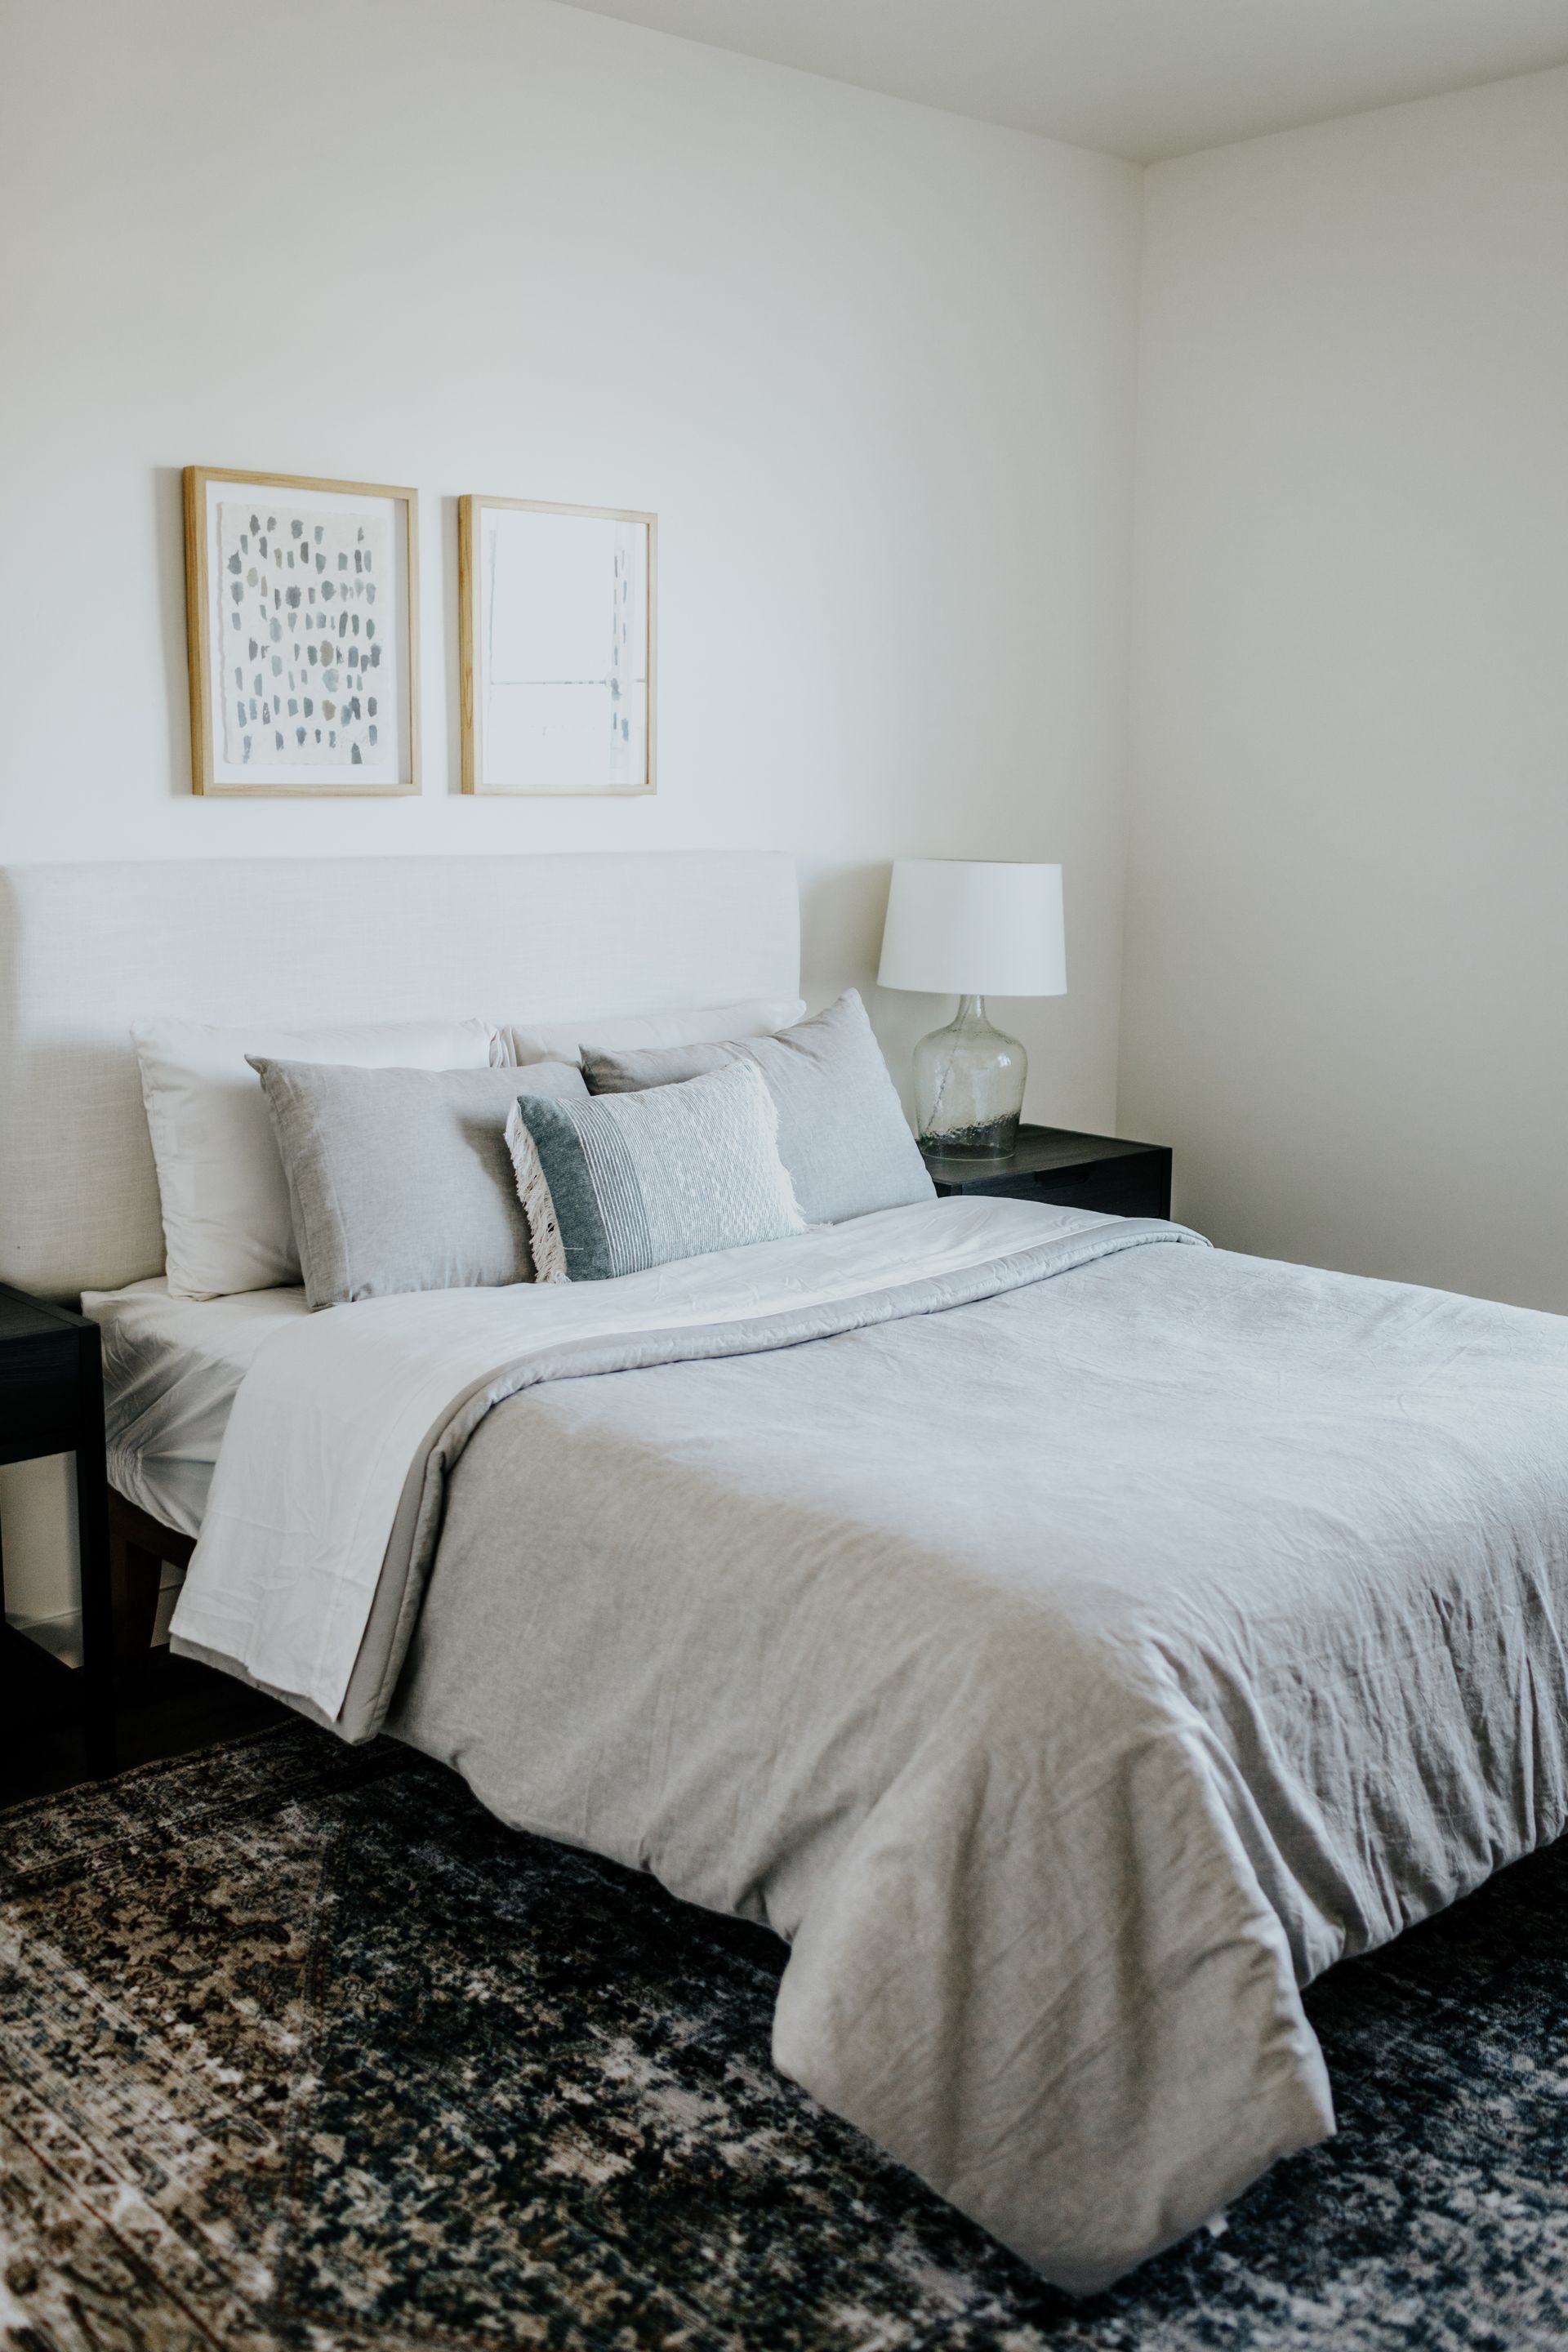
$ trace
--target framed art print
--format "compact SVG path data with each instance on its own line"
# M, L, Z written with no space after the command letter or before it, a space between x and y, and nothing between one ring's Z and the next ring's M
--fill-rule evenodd
M184 478L194 792L206 795L371 795L416 793L418 778L416 494L410 488L189 467Z
M477 794L631 795L654 792L657 518L651 513L468 496L459 501L459 635L463 791Z

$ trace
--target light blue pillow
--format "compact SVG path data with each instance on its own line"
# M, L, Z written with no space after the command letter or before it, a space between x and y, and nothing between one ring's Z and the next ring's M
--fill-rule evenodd
M520 1095L506 1129L538 1279L582 1281L610 1278L674 1260L770 1240L807 1230L777 1147L777 1108L755 1065L739 1061L710 1075L644 1091L585 1101Z

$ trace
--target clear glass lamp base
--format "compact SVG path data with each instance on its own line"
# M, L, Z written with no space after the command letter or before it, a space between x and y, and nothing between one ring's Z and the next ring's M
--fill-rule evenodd
M1016 1146L1026 1076L1026 1055L1022 1044L998 1031L987 1019L982 996L962 996L954 1021L921 1039L913 1051L913 1076L918 1139L923 1148L944 1154L984 1158L1006 1156Z

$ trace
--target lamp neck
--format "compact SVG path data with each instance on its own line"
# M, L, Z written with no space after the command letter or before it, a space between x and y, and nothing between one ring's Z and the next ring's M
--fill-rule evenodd
M982 994L961 994L952 1026L990 1027L985 1010L985 1000Z

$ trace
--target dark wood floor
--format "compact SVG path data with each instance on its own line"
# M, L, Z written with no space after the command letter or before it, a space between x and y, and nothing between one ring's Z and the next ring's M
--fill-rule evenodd
M160 1650L146 1670L122 1685L117 1713L117 1763L120 1769L198 1749L288 1718L283 1706L226 1676ZM85 1779L85 1762L73 1681L31 1643L7 1630L4 1654L5 1680L0 1700L0 1807L58 1791Z

